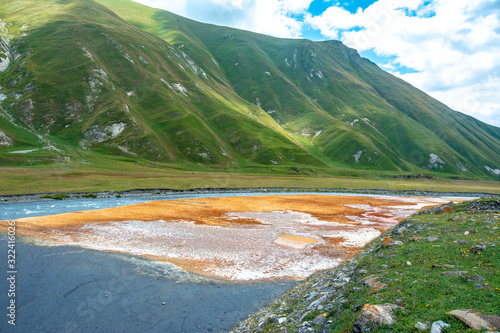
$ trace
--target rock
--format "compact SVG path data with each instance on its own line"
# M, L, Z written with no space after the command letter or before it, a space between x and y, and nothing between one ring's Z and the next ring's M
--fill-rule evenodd
M438 322L434 322L431 327L431 333L441 333L444 327L445 328L450 327L450 325L445 323L442 321L436 321Z
M394 229L392 233L396 235L400 235L403 234L406 229L407 228L403 226L401 227L397 228L399 229Z
M322 303L327 301L327 297L325 296L324 296L319 299L311 303L307 308L308 310L312 309L316 307L316 308Z
M440 273L440 275L450 276L459 275L463 275L461 276L467 275L470 273L467 271L448 271Z
M390 237L384 237L382 243L383 246L385 247L389 247L395 245L395 241Z
M412 266L412 263L408 261L407 262L406 264L409 266Z
M271 314L267 314L269 315L264 316L261 320L258 325L259 327L264 326L268 324L273 324L277 323L277 320L275 316Z
M395 303L400 306L404 303L403 302L402 299L399 298L395 300Z
M472 246L470 252L476 254L486 251L486 245L482 244L480 245L476 245Z
M278 323L281 324L285 323L287 320L287 318L286 317L282 317L278 319Z
M488 330L492 330L500 328L500 315L485 315L478 312L474 310L468 309L460 309L446 313L462 321L471 328L476 330L480 330L484 328Z
M370 273L366 270L362 269L359 271L359 274L365 274Z
M378 283L374 285L370 288L369 294L371 294L378 292L381 288L382 289L389 287L389 285L384 283Z
M469 235L470 233L471 232L468 231L464 232L464 235Z
M448 206L442 206L444 207L439 207L441 208L437 211L440 213L454 213L455 211L452 207Z
M422 322L418 322L415 324L415 328L419 329L417 330L425 331L429 330L429 326L426 324L420 323Z
M318 315L317 315L313 321L313 324L320 325L322 325L324 322L326 317L325 314L320 314Z
M367 327L377 327L383 325L390 325L396 323L393 310L400 307L394 304L386 303L386 304L377 305L365 304L361 310L360 314L356 320L353 328L353 332L361 332Z
M380 278L380 277L372 275L362 279L362 281L363 283L371 287L372 287L377 283Z
M428 237L427 236L426 241L431 242L437 241L439 238L437 237Z

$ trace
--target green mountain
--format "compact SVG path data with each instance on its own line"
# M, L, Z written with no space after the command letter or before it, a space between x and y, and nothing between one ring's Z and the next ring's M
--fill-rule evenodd
M128 0L4 0L0 8L0 165L20 165L66 161L90 163L104 156L117 156L130 162L147 161L186 169L206 167L228 170L262 170L266 172L285 172L290 169L344 174L365 171L386 174L429 174L447 177L500 179L500 129L453 110L403 81L389 74L338 41L314 42L308 40L280 39L236 29L199 23L164 11L150 8Z

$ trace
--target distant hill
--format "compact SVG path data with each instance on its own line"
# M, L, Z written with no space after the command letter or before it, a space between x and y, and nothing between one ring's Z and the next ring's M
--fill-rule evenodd
M53 0L21 1L5 0L0 6L0 159L1 165L22 165L85 157L87 164L104 155L122 156L126 160L160 162L186 169L199 165L234 170L258 168L264 172L278 172L292 168L349 174L364 170L396 175L425 174L446 177L481 179L500 179L500 129L453 110L403 81L389 74L338 41L315 42L307 40L281 39L235 29L199 23L164 11L150 8L128 0Z

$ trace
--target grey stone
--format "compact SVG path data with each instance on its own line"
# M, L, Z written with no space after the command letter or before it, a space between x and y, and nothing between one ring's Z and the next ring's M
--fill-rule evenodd
M450 325L445 323L442 321L437 321L432 324L430 333L441 333L444 328L450 327Z
M309 309L313 309L315 306L319 306L319 305L327 300L327 298L328 297L324 296L319 299L311 303L307 308L309 311Z
M415 328L419 329L417 330L425 331L429 330L429 326L426 324L420 323L422 322L418 322L415 324Z
M321 314L317 315L313 321L313 324L320 325L322 325L324 323L326 316L325 318L324 314Z

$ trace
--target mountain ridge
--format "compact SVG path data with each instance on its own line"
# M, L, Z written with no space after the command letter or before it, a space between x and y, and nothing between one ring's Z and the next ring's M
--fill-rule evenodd
M92 0L56 1L45 0L41 2L27 1L20 4L10 1L0 7L6 22L3 26L2 49L10 64L0 73L0 115L0 162L7 164L24 164L27 156L11 152L36 149L37 163L63 156L111 155L129 159L145 159L188 169L199 164L225 169L263 168L267 172L281 172L292 167L342 171L363 170L394 174L430 173L446 177L500 179L500 129L454 111L398 78L392 76L339 41L312 42L308 40L280 39L241 30L196 22L165 11L154 9L126 0ZM47 140L60 151L47 149ZM35 136L46 141L34 145Z

